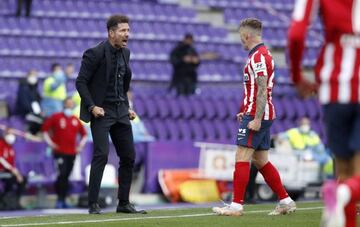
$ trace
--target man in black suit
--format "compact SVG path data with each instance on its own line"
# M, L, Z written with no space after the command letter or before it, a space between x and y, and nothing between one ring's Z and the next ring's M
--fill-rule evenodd
M128 17L120 15L113 15L107 20L108 39L102 42L96 46L85 51L83 57L79 74L76 80L76 87L81 97L81 104L80 119L86 122L91 122L91 129L94 145L93 158L91 164L89 187L89 214L100 214L101 210L98 204L99 191L104 169L108 159L109 145L108 135L110 135L120 161L120 166L118 170L118 180L119 184L118 195L119 202L116 211L124 213L147 213L143 210L137 211L133 205L129 203L129 194L132 177L135 155L132 131L130 121L136 117L136 113L130 109L127 94L129 88L131 77L131 71L129 65L130 51L126 48L129 37L129 21Z

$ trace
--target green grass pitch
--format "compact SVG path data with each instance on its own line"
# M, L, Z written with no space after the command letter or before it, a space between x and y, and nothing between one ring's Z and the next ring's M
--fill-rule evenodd
M4 219L0 219L0 226L6 227L25 226L74 226L92 227L96 226L105 227L109 226L134 227L183 227L194 226L198 227L202 226L207 227L213 226L220 227L230 226L253 227L318 227L320 220L323 205L319 202L309 202L305 203L298 203L298 210L290 215L274 216L266 216L274 208L275 204L255 205L246 205L245 215L240 217L228 217L213 215L210 208L199 208L160 210L150 210L147 215L133 215L125 214L107 213L100 215L74 214L31 217L25 217ZM357 225L360 226L360 220Z

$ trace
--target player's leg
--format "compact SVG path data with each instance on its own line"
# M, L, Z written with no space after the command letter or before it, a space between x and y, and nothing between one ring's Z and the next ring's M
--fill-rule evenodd
M336 176L338 177L338 182L326 182L323 187L323 194L325 206L322 221L322 226L343 226L352 227L356 226L356 202L351 198L357 194L357 192L351 188L356 189L359 184L359 178L355 176L356 175L356 165L357 154L353 151L360 150L360 111L358 105L354 105L348 104L344 105L338 104L331 104L324 106L325 120L327 128L327 134L329 142L329 146L335 157Z
M250 162L254 149L241 146L238 146L236 153L236 159L235 168L233 176L233 200L231 204L223 207L214 207L213 210L216 213L220 215L233 216L239 216L243 214L243 207L245 194L250 174Z
M249 180L250 170L250 161L252 156L254 152L254 147L257 147L259 139L258 136L259 134L255 132L248 129L247 126L252 119L251 117L245 116L241 122L239 128L237 137L237 141L238 147L236 152L235 163L235 168L233 178L233 200L231 204L224 207L214 207L213 210L216 213L220 215L239 216L243 214L243 206L246 189Z
M268 150L262 150L260 151L256 151L253 155L252 161L264 178L265 181L268 185L276 194L279 200L279 203L273 211L268 214L270 215L274 215L287 214L296 211L296 205L294 201L290 198L285 188L284 187L277 169L276 169L268 159Z

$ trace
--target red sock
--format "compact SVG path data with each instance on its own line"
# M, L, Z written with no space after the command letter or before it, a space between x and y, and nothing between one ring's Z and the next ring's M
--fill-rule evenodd
M354 202L350 202L345 208L346 225L344 226L349 227L356 227L357 211L356 203Z
M356 227L357 211L356 203L360 200L360 176L353 176L345 181L344 184L345 184L350 188L351 194L351 200L347 206L345 208L346 223L346 227Z
M348 179L344 182L347 186L349 186L351 193L351 201L359 202L360 200L360 176L358 175L359 176L354 176Z
M265 181L268 185L277 195L279 200L283 199L288 197L288 194L285 189L281 181L280 175L279 174L277 170L271 163L272 162L267 162L259 171L263 176L265 180Z
M236 161L235 168L233 179L233 202L243 204L244 202L244 198L246 190L247 185L249 180L250 170L250 163L248 162L237 162Z

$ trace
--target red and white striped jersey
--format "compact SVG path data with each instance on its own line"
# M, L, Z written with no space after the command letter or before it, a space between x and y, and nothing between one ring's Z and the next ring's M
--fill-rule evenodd
M303 53L307 26L319 11L322 18L325 34L325 42L320 53L315 69L316 80L319 85L319 99L322 104L333 103L360 103L360 0L298 0L295 4L293 15L293 20L289 32L289 49L291 65L292 77L295 83L301 79L301 60Z
M267 85L267 101L263 118L263 120L271 120L275 119L275 109L272 103L272 90L274 83L274 62L272 57L269 51L265 45L261 43L252 49L249 54L247 62L244 68L244 90L245 94L244 96L244 100L241 112L254 116L256 112L256 101L258 86L256 82L256 78L260 76L268 76Z

